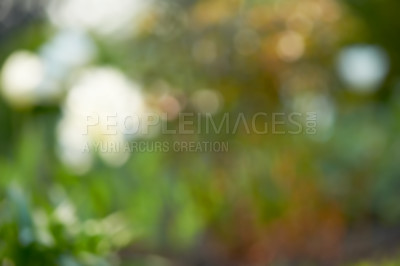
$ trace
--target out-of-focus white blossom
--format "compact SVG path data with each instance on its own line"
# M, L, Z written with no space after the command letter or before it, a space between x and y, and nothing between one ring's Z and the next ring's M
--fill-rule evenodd
M40 55L46 63L46 69L52 77L56 78L65 76L71 69L83 66L92 61L96 54L96 48L93 42L88 35L81 31L77 30L61 30L52 38L42 46L39 52Z
M125 33L131 33L135 28L151 5L152 1L148 0L145 1L139 0L58 0L54 0L50 2L47 12L53 24L61 28L75 28L88 30L107 35L112 34L121 36Z
M54 218L56 218L59 222L68 226L72 225L78 222L78 220L76 216L76 211L75 207L70 201L66 200L65 200L55 209L54 214Z
M40 94L39 88L43 81L45 73L43 61L37 55L28 51L17 51L10 55L3 66L1 79L2 83L2 93L5 99L11 104L18 107L24 107L32 105L38 102L47 95Z
M92 156L89 152L85 152L84 149L89 143L89 136L79 133L85 131L84 126L85 126L83 122L73 118L74 117L65 116L59 123L57 128L58 146L58 152L60 159L76 172L78 174L82 174L88 171L92 164L93 160Z
M4 65L2 71L2 93L5 99L12 105L18 107L28 107L34 105L52 103L59 99L63 92L63 82L67 79L69 74L74 70L87 64L95 57L95 47L87 35L78 31L66 30L60 32L42 46L37 54L27 51L16 51L9 56Z
M111 68L95 68L84 71L69 91L64 106L64 115L59 124L58 131L59 152L62 161L81 174L90 169L93 153L97 153L106 163L112 166L119 166L126 162L130 154L129 149L126 149L128 140L138 137L141 132L141 123L146 107L139 86L131 82L118 70Z
M374 91L379 88L379 87L389 71L389 59L385 51L380 47L369 45L355 45L342 50L338 58L338 71L340 76L350 89L357 92L366 92L366 93Z

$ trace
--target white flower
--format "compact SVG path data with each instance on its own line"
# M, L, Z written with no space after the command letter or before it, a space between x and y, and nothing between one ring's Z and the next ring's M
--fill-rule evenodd
M372 92L379 88L379 87L389 71L389 60L385 51L379 47L368 45L357 45L345 49L339 54L338 63L338 68L339 74L345 83L353 90L359 92Z
M50 76L56 78L61 77L65 77L72 68L81 67L89 63L96 56L96 49L95 45L88 35L81 31L77 30L61 30L41 47L39 53L45 62Z
M43 81L45 73L43 62L36 54L26 51L17 51L10 55L3 66L1 79L2 81L2 93L5 99L11 104L17 107L24 107L33 105L40 101L45 95L39 95L39 88Z
M61 28L75 28L94 31L101 34L105 34L118 33L118 35L125 33L130 33L140 20L142 14L149 8L151 1L135 0L63 0L55 0L51 1L47 11L52 23Z
M129 157L129 150L125 149L127 144L127 140L140 136L140 116L142 116L146 108L139 86L129 81L122 73L115 69L111 68L95 68L84 71L83 73L68 93L64 107L64 116L60 122L58 130L59 151L61 159L68 165L79 172L83 173L89 169L92 161L92 153L97 152L101 158L108 164L112 166L119 166L126 162ZM138 119L128 119L133 117Z
M92 155L87 151L85 149L89 143L89 139L87 135L82 134L85 125L79 120L69 116L65 116L59 123L57 128L58 146L58 153L61 160L78 174L83 174L87 172L90 168L92 164L93 160Z

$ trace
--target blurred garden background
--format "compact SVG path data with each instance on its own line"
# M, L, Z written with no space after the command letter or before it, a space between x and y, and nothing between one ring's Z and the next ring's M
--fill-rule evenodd
M0 262L2 266L49 265L72 266L80 265L219 266L304 265L400 265L400 36L399 1L392 0L28 0L0 0ZM118 117L150 113L157 114L170 130L180 128L179 113L201 114L196 119L212 116L215 121L223 121L224 114L249 119L258 113L317 113L316 134L259 134L247 131L243 124L234 132L211 133L200 130L194 134L164 134L157 128L147 133L104 135L105 126L101 124L86 135L81 134L89 114L116 113ZM229 143L229 151L158 151L151 148L153 142L213 141ZM145 143L149 148L134 152L82 151L82 145L96 141L128 144Z

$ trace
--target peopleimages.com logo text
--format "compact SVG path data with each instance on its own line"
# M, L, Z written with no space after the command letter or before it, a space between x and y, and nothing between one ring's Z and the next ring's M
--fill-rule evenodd
M301 134L313 135L317 133L317 112L311 112L303 113L297 112L285 113L281 112L277 113L271 113L259 112L252 115L247 115L243 113L234 114L230 113L225 113L215 116L206 114L180 113L176 119L176 123L168 123L169 119L167 114L153 113L136 114L122 117L116 113L99 115L95 114L86 116L86 126L83 134L89 134L90 131L101 126L103 135L114 135L118 134L129 135L134 135L138 134L145 135L151 134L156 131L163 135L172 135L177 134L182 135L205 134L271 134L275 135L286 134L290 134L294 135Z

